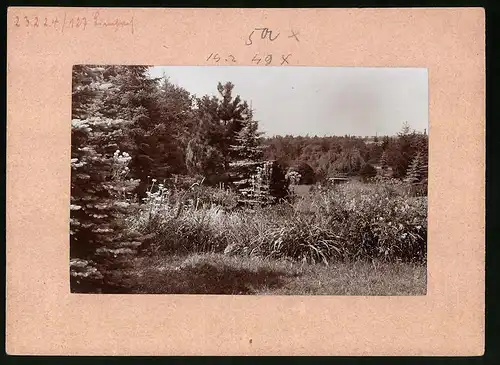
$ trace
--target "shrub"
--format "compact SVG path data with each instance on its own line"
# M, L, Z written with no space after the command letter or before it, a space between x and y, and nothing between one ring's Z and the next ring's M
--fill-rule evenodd
M330 217L332 230L345 239L351 245L350 256L354 258L381 258L387 260L424 261L426 257L427 221L427 198L413 198L403 189L397 190L393 186L352 184L338 187L334 194L324 193L321 209Z
M394 182L394 184L374 184L352 183L314 191L310 197L291 204L286 203L252 209L224 210L220 204L196 204L190 199L183 198L191 192L173 192L162 186L156 192L150 193L141 210L141 215L136 221L140 223L142 233L155 235L150 251L178 252L224 252L229 255L254 256L328 263L339 260L380 259L388 261L426 261L427 201L426 197L412 197L404 185Z
M297 172L300 176L300 180L299 183L302 184L307 185L311 185L315 183L316 181L316 175L314 170L309 164L305 162L302 162L296 166L293 170Z
M360 171L360 174L363 180L366 181L376 176L377 174L377 170L370 164L364 164Z
M267 234L267 239L265 245L262 249L263 254L268 257L281 259L286 258L291 258L295 260L301 260L313 263L320 262L327 264L330 259L340 259L346 257L345 243L341 238L329 230L314 223L314 217L310 217L303 215L297 215L287 224L283 226L271 229Z

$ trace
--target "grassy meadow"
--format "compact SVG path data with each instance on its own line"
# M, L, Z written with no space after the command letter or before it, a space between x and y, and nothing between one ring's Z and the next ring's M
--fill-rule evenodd
M389 180L382 182L365 183L356 181L336 186L295 186L293 201L271 206L252 208L238 206L234 193L218 188L195 185L188 188L180 188L167 184L153 184L146 199L134 215L127 218L128 228L149 237L139 252L130 259L126 268L116 271L114 280L120 283L120 291L130 293L304 295L426 295L426 263L427 197L417 196L403 183Z
M276 260L256 257L228 256L218 253L198 253L181 256L173 255L157 255L133 259L133 267L127 272L121 273L123 283L129 287L128 292L142 294L223 294L242 295L248 294L259 295L410 295L426 295L426 270L424 265L398 262L390 263L375 261L336 262L329 265L302 263L280 259Z

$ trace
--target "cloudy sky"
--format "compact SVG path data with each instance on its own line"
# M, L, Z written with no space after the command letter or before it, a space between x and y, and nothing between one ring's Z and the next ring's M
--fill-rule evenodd
M235 86L234 92L252 104L261 130L269 136L276 135L356 135L360 136L383 135L393 135L400 131L403 124L406 120L412 129L422 131L428 128L428 78L426 69L408 68L357 68L323 67L275 67L205 66L197 67L177 66L175 67L153 67L150 72L153 77L160 77L165 73L173 83L178 84L197 96L217 93L216 86L218 82L231 81Z

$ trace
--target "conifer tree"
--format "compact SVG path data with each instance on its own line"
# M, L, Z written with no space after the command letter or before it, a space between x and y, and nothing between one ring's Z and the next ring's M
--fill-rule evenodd
M208 144L220 151L223 158L223 167L225 172L228 172L230 168L230 162L237 157L237 152L233 150L231 146L238 144L236 138L247 120L251 111L246 101L242 101L239 95L233 96L234 85L230 82L223 84L219 82L217 86L218 96L210 97L206 96L197 99L197 106L199 117L207 120L207 126L206 131Z
M222 167L223 157L220 151L208 144L204 138L200 135L196 136L188 143L186 151L186 165L188 172L192 175L199 175L205 177L209 184L216 184L224 172Z
M428 137L425 132L421 134L415 134L414 139L412 146L415 153L420 155L419 157L420 161L419 168L419 173L421 177L421 183L426 185L428 176Z
M422 173L422 165L423 165L421 153L422 152L418 151L412 160L408 168L408 170L406 176L406 181L412 184L416 184L421 182L423 178Z
M252 120L252 116L250 114L244 125L235 138L235 144L230 147L235 157L234 161L230 163L231 170L230 174L234 185L242 196L244 201L252 200L254 196L255 185L259 183L256 179L255 175L259 166L262 165L263 153L264 148L261 144L260 137L262 133L258 132L258 122Z
M388 154L386 150L384 150L380 158L380 166L381 170L380 171L380 175L383 177L387 177L389 174L389 159Z
M382 170L387 170L389 166L388 163L388 159L386 151L384 151L381 156L380 161L380 163Z
M106 290L117 290L113 281L113 269L122 264L128 254L133 254L142 241L140 235L128 231L125 224L125 219L135 207L131 194L139 182L130 178L128 165L131 159L130 153L119 151L118 145L125 135L132 122L121 119L113 119L103 116L101 92L105 83L101 68L90 66L77 66L73 71L73 95L78 95L73 105L71 164L70 248L71 290L76 291Z

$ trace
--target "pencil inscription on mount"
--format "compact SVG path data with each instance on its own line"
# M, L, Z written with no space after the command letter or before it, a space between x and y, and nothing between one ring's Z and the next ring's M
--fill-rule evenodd
M131 33L134 34L134 17L133 15L127 20L120 18L113 18L103 19L98 11L93 16L93 22L95 27L111 28L117 31L123 28L129 28Z
M260 31L260 39L263 40L268 40L272 42L276 41L277 40L281 33L280 32L276 32L266 27L262 27L264 28L254 28L250 33L244 44L248 46L253 44L252 36L253 37L255 32L259 33ZM297 32L293 30L291 30L289 35L288 38L292 38L299 42L299 37L298 39L299 32ZM275 32L274 34L273 36L273 32Z
M273 65L279 65L281 66L290 64L290 57L293 55L289 53L290 54L285 55L281 54L281 59L274 58L272 54L264 54L256 53L251 59L247 58L252 64L268 66ZM231 53L226 56L212 52L206 59L205 61L212 61L216 64L223 63L229 64L233 64L237 62L236 58Z
M15 28L20 29L24 28L37 29L52 29L62 34L69 30L84 31L90 28L107 29L112 29L116 32L125 29L129 29L130 33L134 35L134 18L133 14L130 18L110 17L102 16L100 12L89 13L81 12L75 14L65 13L61 16L47 15L41 14L31 15L24 15L22 14L13 16L13 24Z

